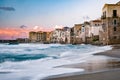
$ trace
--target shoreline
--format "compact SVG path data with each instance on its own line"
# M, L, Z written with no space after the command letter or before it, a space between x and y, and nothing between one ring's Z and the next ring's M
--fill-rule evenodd
M111 50L109 50L107 51L94 54L94 58L90 59L90 62L89 60L86 62L81 64L81 63L68 65L64 65L59 67L70 68L77 68L77 69L81 68L85 70L84 72L79 72L73 73L63 74L59 75L49 76L41 80L120 80L120 75L119 77L120 71L120 58L119 60L120 56L120 45L112 45L113 49Z
M120 45L112 45L113 49L111 50L109 50L107 51L94 54L95 55L102 55L111 57L120 58L120 53L119 55L120 51Z

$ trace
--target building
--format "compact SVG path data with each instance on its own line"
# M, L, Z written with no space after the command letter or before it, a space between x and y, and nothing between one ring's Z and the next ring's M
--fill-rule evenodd
M42 37L41 38L43 43L46 43L47 41L47 32L42 32Z
M70 41L70 28L68 27L63 27L63 32L64 34L62 38L63 38L64 43L68 43L69 45Z
M61 29L55 29L52 33L52 35L51 42L56 43L70 43L70 28L68 27L64 27Z
M70 43L73 44L74 44L74 27L70 28Z
M105 4L102 10L102 14L103 13L101 17L102 21L102 28L100 32L100 42L103 44L116 44L120 43L120 2L119 2L115 4Z
M91 21L90 22L90 26L91 24L90 31L90 36L92 41L94 42L95 41L99 41L99 37L101 26L102 28L102 24L101 20L93 20Z
M86 39L85 41L85 28L84 23L81 28L81 37L82 43L85 43Z
M51 41L52 32L46 32L46 42L48 43L52 42Z
M81 32L82 24L75 24L73 28L74 30L73 29L74 33L74 37L73 35L74 41L73 39L73 44L80 44L82 41L81 36Z
M89 22L84 22L82 25L81 31L81 35L82 43L90 43L91 39L90 36L91 38L90 33L90 29L91 27Z
M29 33L29 38L30 42L35 42L46 43L47 41L47 32L40 31L36 32L32 32L34 31L30 32Z
M43 41L42 38L42 33L44 32L40 31L39 31L35 34L37 34L36 37L37 35L37 40L36 41L38 42L42 42Z
M18 43L29 43L30 42L28 38L18 38L16 39Z
M62 29L56 29L52 32L52 36L51 41L53 43L60 43L62 41L61 38L62 33Z
M37 33L32 31L30 32L29 33L29 38L30 42L37 42Z

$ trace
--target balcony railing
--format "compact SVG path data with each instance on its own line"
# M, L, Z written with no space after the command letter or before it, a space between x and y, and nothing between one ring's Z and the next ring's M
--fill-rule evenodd
M112 17L114 18L118 18L120 16L116 15L113 14Z
M106 16L101 16L101 19L106 19Z

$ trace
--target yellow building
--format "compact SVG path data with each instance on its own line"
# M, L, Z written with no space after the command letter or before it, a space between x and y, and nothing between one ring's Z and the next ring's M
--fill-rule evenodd
M38 31L37 34L37 42L42 42L42 34L43 32L42 31Z
M29 33L29 38L30 42L38 42L43 43L47 42L47 37L48 39L47 32L40 31L36 32L32 32L34 31L30 32Z
M100 42L103 44L116 44L120 43L120 2L119 2L115 4L105 4L102 10L103 14L101 18L102 20L102 30L100 32Z
M48 43L52 42L51 41L52 32L47 32L46 37L47 44Z
M32 31L30 32L29 33L29 38L30 42L37 42L37 33Z

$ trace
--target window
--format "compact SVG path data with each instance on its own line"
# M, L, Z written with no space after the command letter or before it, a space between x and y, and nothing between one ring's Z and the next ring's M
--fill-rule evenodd
M117 15L117 10L113 10L113 17L116 17Z
M116 27L114 27L114 31L116 31Z
M106 12L105 10L104 16L106 17Z
M114 36L113 39L117 39L117 36Z
M118 24L117 23L117 20L114 20L114 25Z
M103 12L103 17L106 17L106 12L107 11Z

